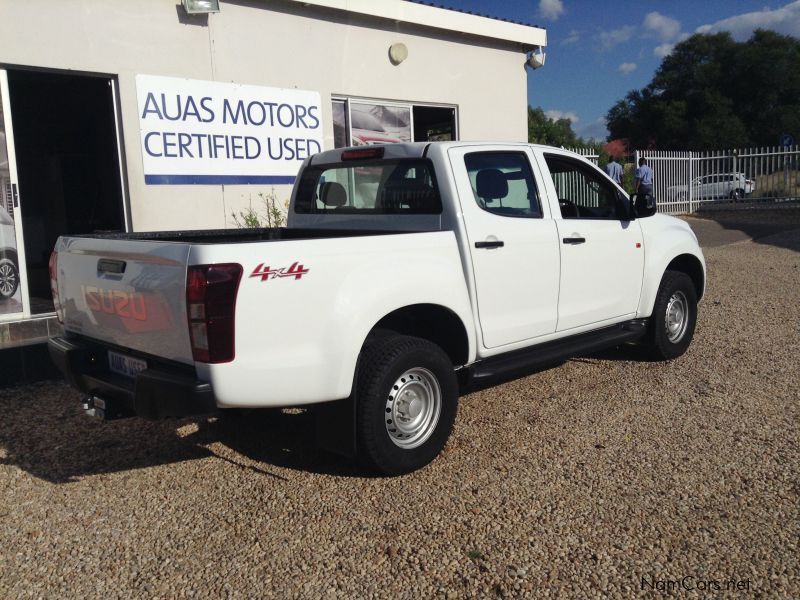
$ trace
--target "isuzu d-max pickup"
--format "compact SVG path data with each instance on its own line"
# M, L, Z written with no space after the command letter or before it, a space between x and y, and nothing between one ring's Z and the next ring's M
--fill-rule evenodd
M86 394L85 407L98 416L178 417L239 408L313 406L321 445L357 454L371 468L383 474L407 473L432 461L445 445L454 423L460 391L471 382L517 373L602 348L636 341L664 360L682 355L690 343L706 281L704 259L696 238L686 223L657 213L651 196L631 198L590 161L564 150L527 144L446 142L383 145L330 150L307 158L292 191L286 228L113 234L59 238L51 259L52 291L66 335L49 340L51 356L72 385Z

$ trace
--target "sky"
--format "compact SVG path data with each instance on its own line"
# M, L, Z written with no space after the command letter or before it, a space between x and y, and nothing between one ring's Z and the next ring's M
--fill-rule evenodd
M748 39L753 30L760 27L800 38L800 0L672 0L668 2L650 0L428 0L437 5L471 11L489 16L512 19L545 28L548 36L545 66L535 71L528 69L528 103L534 107L542 107L551 118L570 118L575 133L584 138L604 139L607 134L604 118L608 110L630 90L642 88L650 82L663 57L668 54L676 43L696 32L729 31L739 42Z

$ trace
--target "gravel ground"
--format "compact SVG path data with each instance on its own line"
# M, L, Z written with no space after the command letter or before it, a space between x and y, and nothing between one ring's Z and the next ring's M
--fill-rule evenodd
M365 478L349 465L314 449L309 416L297 411L277 417L152 423L133 420L102 424L82 415L77 394L61 383L48 383L0 391L0 598L31 597L409 597L569 596L573 598L655 596L681 579L695 591L672 590L676 596L800 598L800 360L800 232L707 249L710 283L693 345L685 356L671 363L641 362L629 348L586 357L463 397L454 435L443 455L424 471L396 479ZM730 579L740 584L738 592L724 591Z

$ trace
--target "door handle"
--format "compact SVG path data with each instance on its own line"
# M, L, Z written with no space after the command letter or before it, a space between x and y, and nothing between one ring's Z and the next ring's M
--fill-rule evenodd
M586 242L586 239L583 237L566 237L564 238L563 239L563 243L566 244L573 245L582 244Z
M16 183L12 183L12 188L13 204L14 208L18 208L19 206L19 197L18 188Z
M493 241L481 241L475 242L475 248L498 248L504 246L504 241L495 240Z

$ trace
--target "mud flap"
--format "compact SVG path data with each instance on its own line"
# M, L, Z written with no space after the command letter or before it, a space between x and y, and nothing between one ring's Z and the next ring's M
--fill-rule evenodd
M357 451L356 436L355 432L356 420L355 403L352 397L341 400L319 404L314 407L316 443L320 449L350 458L355 458Z

